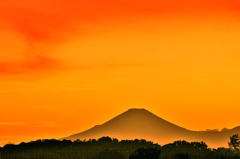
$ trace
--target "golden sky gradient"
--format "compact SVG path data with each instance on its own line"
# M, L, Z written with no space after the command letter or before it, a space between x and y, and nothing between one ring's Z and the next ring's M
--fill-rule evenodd
M0 2L0 140L0 144L40 138L63 137L86 129L94 125L99 124L132 107L139 107L147 109L165 119L184 127L195 130L203 130L209 128L231 128L240 125L239 113L240 109L240 47L239 43L240 35L240 2L236 0L177 0L121 0L117 1L107 0L57 0L9 0Z

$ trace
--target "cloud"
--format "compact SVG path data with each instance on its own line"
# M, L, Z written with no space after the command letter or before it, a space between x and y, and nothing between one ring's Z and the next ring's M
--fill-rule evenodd
M25 123L19 122L0 122L0 126L21 126L25 125Z
M49 71L56 68L58 65L58 61L55 61L57 60L42 56L37 56L31 59L32 60L14 62L0 62L0 74L19 74L34 73L36 70L36 72Z
M13 27L23 33L31 40L35 41L48 40L57 36L58 36L59 32L73 29L75 24L85 25L83 24L98 22L104 20L118 19L120 17L124 17L124 18L149 15L158 16L162 14L177 14L193 12L205 13L223 11L239 11L240 7L240 2L233 0L224 0L220 1L216 0L203 0L199 1L193 0L185 0L181 1L175 0L151 0L147 1L131 0L121 0L117 1L107 0L102 1L98 0L79 1L77 0L61 0L57 2L53 0L20 0L22 1L15 0L1 1L0 21L8 23Z
M34 122L30 123L22 122L0 122L0 127L7 127L5 126L10 127L52 127L56 126L56 123L54 122Z
M36 55L37 52L43 47L60 44L61 42L74 35L75 31L79 32L83 35L89 32L88 24L98 25L102 21L115 21L134 18L138 18L140 19L145 16L153 16L161 18L162 15L179 15L184 14L188 16L198 14L207 16L212 12L215 14L219 12L227 12L231 14L239 13L240 7L240 2L233 0L224 0L220 1L214 0L204 0L200 1L192 0L185 0L181 1L175 0L151 0L147 1L131 0L121 0L117 1L109 0L90 0L86 1L70 0L60 0L56 2L55 0L9 0L0 2L0 32L4 28L10 28L15 32L22 34L22 41L27 42L27 47L31 47L35 45L42 45L40 48L38 47L29 52L29 51L19 53L32 58L14 61L6 59L0 59L0 74L4 75L11 74L16 74L37 73L39 72L57 69L60 63L57 59L50 56L51 52L45 52L44 55ZM11 52L6 53L10 56L15 57L16 50L12 50ZM5 40L0 34L0 42ZM0 54L4 54L6 50L1 50ZM16 46L20 49L20 46Z

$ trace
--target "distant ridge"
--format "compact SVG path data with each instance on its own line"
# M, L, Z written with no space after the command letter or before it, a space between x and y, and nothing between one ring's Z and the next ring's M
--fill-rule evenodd
M221 131L195 131L189 130L174 124L165 120L161 118L149 111L145 109L138 109L130 109L123 113L106 122L101 125L97 125L87 130L80 133L74 134L70 136L65 138L66 139L74 140L79 139L88 139L99 138L103 136L108 136L121 139L143 139L150 140L156 142L160 144L166 144L177 140L198 141L203 141L207 143L211 147L226 147L230 136L234 134L239 133L240 135L240 126L232 129L224 129Z

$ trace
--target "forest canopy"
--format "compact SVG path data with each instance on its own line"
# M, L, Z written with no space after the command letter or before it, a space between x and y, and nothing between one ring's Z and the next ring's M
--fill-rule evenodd
M119 140L114 138L106 137L99 138L98 140L94 139L86 140L77 140L73 141L67 140L59 140L51 139L39 140L26 143L21 143L17 145L11 144L6 145L0 149L0 159L67 159L240 159L240 151L236 147L237 137L236 135L231 137L230 138L229 146L232 140L234 142L235 148L221 148L213 149L209 148L204 142L198 142L176 141L172 143L161 146L161 145L143 139L141 140L137 139L133 140Z

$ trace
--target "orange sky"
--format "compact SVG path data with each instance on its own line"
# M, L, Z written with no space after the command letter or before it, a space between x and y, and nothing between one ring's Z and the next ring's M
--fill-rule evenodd
M148 109L163 118L184 127L195 130L211 129L226 127L230 128L240 125L239 113L240 109L240 53L239 39L240 35L240 2L236 0L177 0L121 0L117 1L107 0L90 0L86 1L72 0L9 0L0 2L0 109L0 144L40 138L63 137L86 129L94 125L99 124L132 107L142 107Z

